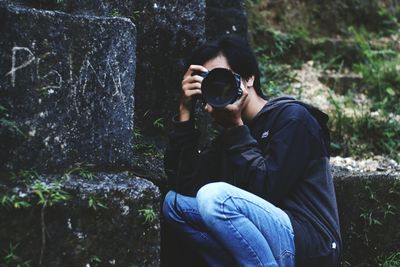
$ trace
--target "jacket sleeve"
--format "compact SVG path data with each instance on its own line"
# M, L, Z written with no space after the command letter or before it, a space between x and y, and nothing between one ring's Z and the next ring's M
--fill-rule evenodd
M317 138L312 135L307 126L305 121L298 118L289 118L279 123L279 127L271 134L269 142L261 146L251 135L248 127L244 125L233 129L225 133L224 143L223 145L227 152L230 161L234 168L235 175L234 180L235 185L255 194L277 205L290 191L301 177L305 171L310 158L312 154L311 150L315 148Z
M169 135L169 142L165 153L164 162L164 167L170 187L174 190L182 194L194 196L200 187L213 177L216 176L212 173L217 170L216 165L216 154L214 150L208 149L200 153L199 148L200 131L196 130L193 121L178 122L175 116L173 122L174 124L173 129Z

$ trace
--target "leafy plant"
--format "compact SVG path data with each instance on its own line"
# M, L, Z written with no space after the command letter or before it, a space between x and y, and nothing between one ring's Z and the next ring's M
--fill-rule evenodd
M392 116L383 110L379 116L371 116L371 110L367 107L352 106L347 106L347 109L354 109L353 115L344 112L344 108L343 104L337 101L331 95L330 101L334 108L334 112L330 113L330 118L329 125L332 132L332 139L331 146L333 154L339 154L343 156L354 156L356 157L361 155L365 156L373 154L382 155L387 155L400 162L400 123L394 119L382 119Z
M108 209L108 207L103 203L94 195L89 195L88 200L89 209L90 208L96 210L100 208L104 209Z
M42 265L46 244L46 238L45 209L54 205L58 203L64 202L70 199L70 195L66 192L61 189L61 185L58 183L47 184L41 181L37 180L32 186L33 192L37 195L39 199L38 204L42 206L41 210L42 242L40 255L39 260L39 266L43 266Z
M91 180L95 177L95 174L94 173L87 170L80 170L79 173L79 175L86 179Z
M18 134L26 138L27 136L18 126L16 122L14 120L10 120L9 118L8 109L2 105L0 105L0 124L1 128L7 129L13 133L16 134Z
M28 136L23 132L22 132L15 121L8 119L9 115L7 112L8 110L7 108L1 105L0 106L0 126L11 131L12 132L20 135L26 138Z
M14 121L3 118L1 118L0 121L0 125L3 127L7 128L11 131L15 133L17 133L26 138L27 137L25 133L23 133L17 125L18 124Z
M277 60L285 57L288 52L296 43L297 37L292 34L284 33L270 29L266 28L262 28L261 31L265 33L268 37L267 44L262 44L256 47L255 51L257 55L265 55L274 60Z
M143 136L139 128L135 127L134 130L134 138L137 139L142 138Z
M365 92L377 102L375 107L384 109L387 111L395 112L399 113L400 109L398 103L398 99L400 96L400 77L399 73L400 59L400 54L391 47L376 48L368 41L371 39L371 35L363 29L357 31L353 28L350 29L353 34L362 58L362 62L353 65L354 70L362 74L363 79L367 86Z
M93 180L95 178L95 174L92 172L82 167L74 167L69 169L61 176L61 180L64 180L69 178L71 174L76 174L80 176L89 180Z
M132 15L130 17L131 20L136 21L139 19L140 15L141 12L137 10L134 10L132 13Z
M29 202L22 200L22 198L17 195L13 195L9 196L5 195L1 197L1 201L0 202L2 206L8 207L12 207L17 209L22 208L30 207L31 205Z
M39 198L38 204L40 204L44 206L44 207L49 206L53 206L54 204L66 201L70 199L70 195L66 192L61 189L61 185L59 184L51 184L49 185L43 182L39 181L35 181L35 182L32 186L32 188L34 192Z
M137 141L137 143L135 143L133 149L138 153L140 153L144 155L154 155L156 152L155 147L154 145L150 143L146 143L143 141Z
M163 118L158 118L153 122L153 126L159 129L163 129L164 127Z
M384 267L396 267L400 266L400 252L396 252L390 255L386 258L382 260L379 264L379 266Z
M112 8L111 15L114 17L120 17L121 15L121 14L118 9L114 8L113 10Z
M90 263L96 265L96 266L102 262L102 260L97 256L95 255L90 258Z
M274 60L264 54L258 57L260 73L260 80L261 88L264 93L267 97L272 97L282 95L289 88L291 83L295 80L295 74L292 74L290 70L287 66L279 64L274 63Z
M35 170L31 169L29 170L20 170L17 172L16 173L14 172L11 173L11 179L13 180L17 180L27 182L33 181L33 180L38 178L39 176L39 175Z
M145 140L145 139L139 128L135 128L133 133L135 140L133 147L133 150L138 154L142 154L146 156L156 156L158 153L156 148L154 144ZM153 124L157 125L161 127L165 127L164 126L162 122L162 118L156 120Z
M14 245L11 243L10 242L8 250L5 251L6 254L4 258L5 266L6 267L10 266L21 267L29 267L31 266L31 262L30 260L26 261L16 254L16 249L18 248L19 244Z
M7 110L7 108L3 107L5 106L0 105L0 114L6 112Z
M139 214L144 217L145 221L145 223L149 223L153 222L156 218L156 214L152 208L145 208L147 209L143 209L139 210Z

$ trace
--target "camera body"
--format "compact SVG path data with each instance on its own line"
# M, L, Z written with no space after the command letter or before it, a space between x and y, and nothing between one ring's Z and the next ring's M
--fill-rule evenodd
M240 86L241 84L241 78L239 74L234 73L230 70L225 68L216 68L208 72L204 72L196 71L191 74L193 75L198 75L204 78L201 86L202 96L203 101L209 104L215 108L223 108L230 104L234 103L236 100L242 96L243 92Z

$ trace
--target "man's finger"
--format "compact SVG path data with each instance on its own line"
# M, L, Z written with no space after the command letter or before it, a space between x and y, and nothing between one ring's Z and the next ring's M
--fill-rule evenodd
M199 95L201 94L201 90L199 89L195 89L193 90L189 90L185 91L185 95L188 97L195 95Z
M212 106L207 103L206 103L204 107L204 110L209 113L213 112L213 110Z
M194 71L208 72L208 71L204 66L198 65L190 65L187 71L184 76L184 78L191 76Z
M186 84L184 87L185 92L186 90L201 89L201 84L200 82L196 82L194 83Z
M188 82L202 82L204 78L202 76L196 75L194 76L189 76L187 79Z

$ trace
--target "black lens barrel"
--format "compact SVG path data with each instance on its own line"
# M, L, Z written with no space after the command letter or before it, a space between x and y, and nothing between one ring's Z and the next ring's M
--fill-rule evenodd
M199 76L204 77L201 88L202 92L202 97L205 102L216 108L223 108L228 105L234 103L242 94L242 90L240 86L240 76L234 73L230 70L225 68L215 68L209 72L194 74L196 75L203 74Z

